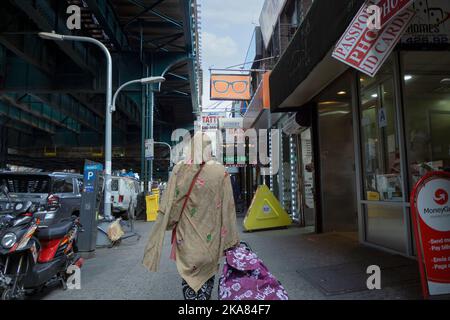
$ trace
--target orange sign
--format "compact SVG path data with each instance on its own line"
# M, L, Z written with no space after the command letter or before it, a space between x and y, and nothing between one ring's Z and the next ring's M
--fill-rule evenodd
M211 100L225 100L234 101L251 100L251 94L250 90L251 86L251 75L241 75L219 74L211 74Z

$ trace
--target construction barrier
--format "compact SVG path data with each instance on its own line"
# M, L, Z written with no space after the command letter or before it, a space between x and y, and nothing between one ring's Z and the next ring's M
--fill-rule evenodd
M266 185L261 185L258 189L250 207L244 220L244 227L246 231L251 231L286 227L291 225L292 221L290 217L283 208L277 199Z

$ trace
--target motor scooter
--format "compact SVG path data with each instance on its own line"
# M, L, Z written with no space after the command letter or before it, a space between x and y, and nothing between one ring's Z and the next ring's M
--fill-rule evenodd
M63 288L67 290L67 281L70 276L68 270L70 266L82 267L83 259L78 256L76 244L78 233L83 230L78 217L73 217L50 226L41 225L40 219L34 215L38 209L29 201L11 201L7 186L1 185L0 191L9 201L0 211L0 292L2 300L18 300L23 299L27 296L59 282Z

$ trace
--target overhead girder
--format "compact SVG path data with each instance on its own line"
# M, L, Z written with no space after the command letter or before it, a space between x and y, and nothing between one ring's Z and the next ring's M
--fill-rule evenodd
M40 30L49 32L54 30L56 33L67 34L66 21L63 20L54 9L47 0L36 0L32 1L28 0L11 0L10 2L22 10L28 17L34 21ZM92 74L96 74L98 68L99 62L95 55L92 55L92 48L86 46L82 43L76 42L56 41L55 44L70 58L80 67L84 70L89 72Z
M176 78L180 80L188 82L189 80L189 75L183 75L177 74L173 72L167 72L166 74L166 78L167 78L171 77Z
M72 73L67 76L57 74L56 77L53 71L58 62L51 59L54 55L49 54L49 47L51 43L47 41L43 41L34 34L30 34L22 35L22 39L18 34L9 36L0 36L0 42L3 42L8 48L26 61L39 68L51 75L47 81L42 81L44 74L37 75L35 74L26 81L27 85L21 88L5 86L4 91L13 91L36 92L46 93L46 91L55 92L63 90L66 92L102 92L103 84L98 82L104 77L98 76L94 78L82 74L76 75ZM139 124L140 112L138 105L133 105L133 101L125 97L121 96L118 102L119 111L123 107L124 113L130 116L130 120ZM98 2L98 10L105 11L105 5ZM114 25L118 26L117 20ZM108 10L112 10L108 5ZM22 73L28 75L31 73ZM33 83L36 78L37 80Z
M67 129L76 133L79 133L81 128L81 124L75 119L67 115L61 111L39 100L34 97L27 94L8 93L0 96L0 99L21 110L33 116L47 121L55 125L55 127L61 127Z
M24 69L22 84L15 79L8 76L5 83L0 83L0 93L9 91L26 93L31 92L36 101L32 104L42 103L53 106L57 104L60 95L66 95L88 108L101 120L104 116L104 81L104 77L97 74L103 73L102 62L95 49L78 43L52 42L40 40L35 34L19 34L6 36L9 43L16 51L9 49L22 58L28 58L27 63L32 66ZM179 21L170 17L158 10L157 6L147 12L151 15L160 18L160 22L140 21L144 28L155 27L162 29L170 29L170 35L158 37L154 37L155 48L167 48L173 51L148 54L143 63L152 66L151 75L164 75L168 80L164 85L168 92L158 93L161 89L160 85L151 86L157 97L161 98L168 107L173 100L179 110L187 108L191 111L190 105L184 101L192 98L194 109L198 108L198 98L190 97L191 93L196 94L197 87L195 57L192 41L192 33L191 0L179 1L185 13L183 21ZM115 137L113 141L118 141L119 137L129 133L128 128L136 129L129 123L136 119L136 127L140 127L142 97L140 85L126 89L118 98L118 111L114 115L113 125ZM32 20L38 26L37 30L46 31L54 30L59 33L67 34L64 21L55 12L49 14L53 2L46 0L13 0L9 1L23 10ZM115 57L114 61L115 67L117 84L133 79L135 73L141 77L142 65L126 59L123 70ZM50 60L42 62L42 57L53 57L54 47L59 47L77 67L65 74L60 72L64 69L58 69L62 64L55 61L56 65ZM84 128L81 132L71 131L75 135L83 135L87 131L98 132L103 130L92 130L92 119L72 117L75 111L70 108L65 113L67 119L75 120L79 126ZM53 135L68 129L62 125L57 125L36 114L37 120L53 125L53 130L45 131ZM115 27L99 18L101 25L112 41L120 41L120 35L116 40L112 36ZM157 118L154 123L159 129L169 133L176 124L161 121ZM100 6L100 2L110 3L106 0L100 1L87 1L89 8L98 18L102 15L95 11L95 6ZM35 49L40 45L45 48L35 51L20 47L20 39L28 42ZM182 37L183 31L186 39L186 47L179 47L180 41L171 47L172 43ZM183 90L186 86L178 85L184 81L188 85L189 80L195 83L190 92ZM149 8L141 2L128 0L143 9ZM128 46L115 43L116 49L123 50ZM185 70L179 71L177 67L189 66L189 75ZM28 125L19 119L21 127L25 130ZM132 22L126 30L134 30L135 26ZM17 109L14 105L7 104L9 109ZM90 100L89 96L96 97L95 103ZM120 162L119 158L114 157L114 162ZM30 127L42 130L36 125ZM24 115L28 113L19 109ZM120 55L129 53L122 51ZM130 68L134 71L126 73Z
M81 95L89 93L103 93L104 89L99 88L97 89L92 86L92 82L90 77L82 75L53 76L42 71L33 65L28 64L23 60L17 57L9 57L3 61L8 65L10 70L14 70L14 72L6 75L5 79L0 88L0 92L30 93L49 95L54 95L58 93L64 94L77 94ZM119 111L127 115L132 122L139 123L140 119L140 109L135 101L131 99L128 95L124 94L119 96L117 105ZM97 110L94 113L104 118L104 110ZM84 105L89 106L89 101L83 101ZM71 100L71 96L67 95L66 99ZM92 110L97 108L91 106L90 109ZM94 122L93 118L88 121Z
M50 134L54 134L56 130L56 125L47 120L42 118L37 115L16 106L6 101L0 100L0 114L5 116L10 119L17 121L29 127L41 130Z
M110 4L107 0L84 0L90 10L93 12L111 41L113 42L117 50L121 51L128 50L129 46L127 38L119 22L113 9Z
M129 26L139 18L146 14L150 11L154 9L160 4L166 0L159 0L157 1L148 7L144 8L141 12L127 21L123 27L125 29Z
M7 128L16 130L22 133L24 133L28 135L33 135L34 129L35 128L31 127L28 125L18 121L11 118L8 118L8 120L5 125ZM6 116L3 117L6 118Z
M174 32L180 31L178 30L182 29L177 25L175 25L171 22L165 21L164 20L160 21L153 21L139 20L139 23L134 23L127 27L127 31L138 34L141 26L145 29L157 29L155 28L162 30L171 30Z
M89 109L82 104L77 100L69 95L58 94L52 93L47 94L31 94L30 96L48 105L74 119L84 126L93 130L99 133L102 133L102 126L105 124L102 118L95 114Z
M191 89L192 107L194 113L200 113L200 104L199 91L200 93L199 83L197 75L197 55L195 42L194 27L195 20L193 12L192 0L179 0L180 5L183 10L185 23L184 24L184 29L186 41L186 49L189 54L187 62L188 64L189 73L191 76L190 83Z
M183 27L183 22L178 21L154 9L151 9L146 12L150 14L151 14L161 19L165 22L177 28L182 29ZM149 9L145 5L140 2L136 0L129 0L127 1L143 9Z

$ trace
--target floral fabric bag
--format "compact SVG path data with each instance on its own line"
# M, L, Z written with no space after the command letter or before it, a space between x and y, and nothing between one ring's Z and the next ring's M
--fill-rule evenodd
M289 300L288 295L286 291L279 281L269 272L267 268L254 252L244 243L239 246L226 252L226 260L224 266L222 275L219 284L219 300Z

